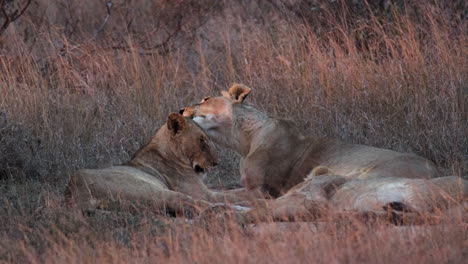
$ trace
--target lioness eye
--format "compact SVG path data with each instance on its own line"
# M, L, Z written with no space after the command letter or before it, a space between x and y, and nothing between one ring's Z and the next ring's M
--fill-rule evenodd
M203 97L202 103L210 99L212 97L205 97L204 99Z

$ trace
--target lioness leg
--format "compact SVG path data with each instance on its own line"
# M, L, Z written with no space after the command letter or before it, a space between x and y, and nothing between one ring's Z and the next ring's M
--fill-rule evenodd
M94 188L89 191L79 191L80 194L76 195L78 198L75 204L83 211L88 212L92 212L96 209L113 210L127 210L131 212L153 211L158 212L174 212L177 216L188 212L197 213L211 206L211 203L201 200L195 200L187 195L167 189L162 189L152 193L146 193L145 195L137 196L133 193L129 193L124 191L117 193L111 193L108 191L98 190Z
M241 176L240 181L243 187L249 190L254 190L260 188L264 183L264 167L268 164L258 164L259 159L255 159L256 163L251 162L252 156L248 156L240 161L240 172Z
M255 209L244 213L244 217L247 221L254 222L270 220L279 221L314 220L326 214L329 210L328 199L343 184L348 180L344 177L335 175L323 175L321 176L312 176L307 178L302 182L295 186L283 196L276 199L268 201L265 206L259 206Z
M138 211L151 210L160 211L169 210L179 214L183 213L188 210L197 212L211 205L210 203L199 200L195 200L191 197L182 193L170 190L165 186L150 176L142 174L137 177L127 174L122 169L115 173L118 170L114 169L111 174L109 170L82 170L73 175L67 188L67 199L69 203L74 203L80 210L91 212L96 209L119 210L125 209L132 211Z

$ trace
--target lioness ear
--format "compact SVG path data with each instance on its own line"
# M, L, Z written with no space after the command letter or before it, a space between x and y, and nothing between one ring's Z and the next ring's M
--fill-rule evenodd
M247 96L251 91L251 88L248 87L242 84L240 84L234 83L229 89L229 91L223 91L222 94L223 96L228 98L236 102L240 103L244 101Z
M185 118L181 115L177 113L171 113L168 117L167 124L167 128L171 131L172 131L174 135L184 130L186 126L186 122Z

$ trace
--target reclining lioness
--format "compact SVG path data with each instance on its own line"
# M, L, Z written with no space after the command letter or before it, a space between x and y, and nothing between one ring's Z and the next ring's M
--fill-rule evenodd
M235 84L227 91L223 91L222 96L205 98L198 104L182 109L181 113L185 116L190 117L203 128L212 139L219 144L237 151L242 156L240 164L241 183L249 190L260 188L274 197L278 197L300 182L315 168L321 166L326 166L336 175L352 178L364 179L382 177L431 178L439 176L439 172L432 162L416 155L362 145L350 144L334 139L305 137L293 123L289 121L270 117L264 113L243 103L251 89L241 84Z
M73 174L66 189L66 197L68 202L76 205L84 211L92 211L96 209L115 209L115 207L121 207L138 210L152 208L156 210L168 210L180 214L187 210L203 210L210 206L210 202L236 202L241 199L231 194L224 194L210 191L202 182L202 176L207 168L217 165L217 160L212 148L212 144L202 129L192 121L179 114L173 113L168 116L167 124L163 125L149 143L138 150L131 160L123 165L100 169L82 169Z
M252 222L267 220L310 220L327 216L334 213L347 213L356 215L369 213L384 217L394 217L397 212L399 217L410 217L414 220L427 220L433 217L438 218L446 214L446 210L450 208L456 208L463 218L468 216L468 181L455 176L443 177L431 179L413 179L392 177L359 179L352 179L336 175L321 175L317 176L311 175L301 183L293 187L283 196L269 202L267 207L260 207L250 211L237 213L243 217L243 221Z

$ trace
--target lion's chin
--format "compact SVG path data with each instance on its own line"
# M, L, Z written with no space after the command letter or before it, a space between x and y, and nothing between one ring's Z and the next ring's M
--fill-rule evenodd
M210 130L217 129L220 125L212 120L213 118L206 117L202 116L194 116L192 120L196 123L203 129L206 131Z

